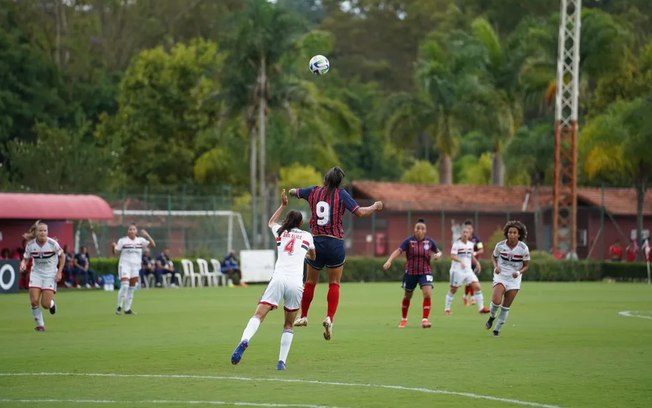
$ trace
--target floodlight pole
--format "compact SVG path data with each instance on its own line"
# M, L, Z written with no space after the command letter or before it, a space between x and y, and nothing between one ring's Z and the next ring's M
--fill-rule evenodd
M577 149L580 41L581 13L581 0L561 0L556 87L554 145L553 225L553 252L574 257L577 253Z

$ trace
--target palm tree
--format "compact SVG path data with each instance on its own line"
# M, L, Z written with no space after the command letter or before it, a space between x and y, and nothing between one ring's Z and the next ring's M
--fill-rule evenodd
M254 244L258 243L257 202L261 204L261 226L267 222L267 203L266 132L267 118L274 80L282 75L282 71L278 69L278 65L284 55L295 48L297 36L304 28L300 19L292 13L265 0L248 0L246 7L236 20L237 28L229 44L231 52L227 60L228 68L226 82L228 88L227 99L233 113L239 113L243 115L249 133L250 157L250 179L252 199L252 225ZM265 248L268 240L267 234L261 234Z
M416 73L419 88L416 95L398 94L391 98L386 110L390 112L386 121L385 130L389 137L400 140L398 145L403 146L413 144L417 137L426 152L430 149L430 142L433 141L440 155L439 162L439 172L440 184L452 184L452 160L458 148L459 123L464 114L464 107L469 99L476 93L479 86L478 79L477 48L469 47L471 44L463 33L456 33L449 38L439 41L430 36L420 47ZM425 158L429 160L427 152ZM445 48L440 43L446 44Z
M484 51L485 87L483 94L474 105L477 113L478 122L492 140L493 147L492 156L491 177L493 185L504 185L504 165L502 157L503 150L520 125L522 118L521 98L518 92L519 73L524 61L515 43L509 49L502 44L499 37L488 21L483 18L477 18L471 25L474 39L478 42Z
M580 156L583 160L583 168L590 179L603 178L622 183L632 182L636 191L637 203L637 240L640 241L643 227L643 209L644 199L648 184L652 178L652 121L652 91L647 94L632 101L618 101L611 105L606 112L592 119L583 130L580 140Z

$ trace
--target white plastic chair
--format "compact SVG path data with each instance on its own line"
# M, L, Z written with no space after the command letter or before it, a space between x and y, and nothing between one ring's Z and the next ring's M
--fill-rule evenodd
M227 275L221 271L221 262L214 258L209 260L213 268L213 272L216 274L218 282L223 286L227 286Z
M196 261L199 267L200 274L202 282L205 278L207 286L218 286L218 280L217 275L213 272L209 271L208 263L205 259L197 258Z
M183 277L184 282L184 286L187 286L187 282L189 281L191 287L196 287L195 282L197 283L197 287L202 287L202 281L200 273L195 273L194 268L193 262L188 259L182 259L181 261L184 274Z

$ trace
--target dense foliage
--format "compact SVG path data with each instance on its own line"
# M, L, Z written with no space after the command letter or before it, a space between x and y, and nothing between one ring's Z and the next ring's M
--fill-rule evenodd
M128 187L163 186L169 190L228 184L240 202L252 206L253 221L263 224L280 181L297 179L284 170L297 168L308 174L320 174L331 165L342 165L350 178L420 182L522 185L550 184L552 172L552 133L559 10L556 0L407 0L276 0L219 1L155 0L48 0L34 1L0 0L0 182L7 189L46 192L117 191ZM652 173L647 112L652 98L652 3L647 0L612 1L583 0L581 46L580 183L631 186L644 193ZM306 69L310 55L328 54L333 70L324 77L312 76ZM34 168L43 169L48 179L35 175Z

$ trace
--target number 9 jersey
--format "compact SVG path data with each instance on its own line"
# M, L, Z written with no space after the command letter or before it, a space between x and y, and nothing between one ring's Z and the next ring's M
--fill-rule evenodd
M315 236L330 236L339 239L344 239L344 231L342 223L344 213L347 209L353 214L359 207L358 203L352 198L346 190L342 189L333 189L330 191L324 187L313 186L315 187L297 189L297 196L308 201L312 212L309 224L311 229L311 233Z

